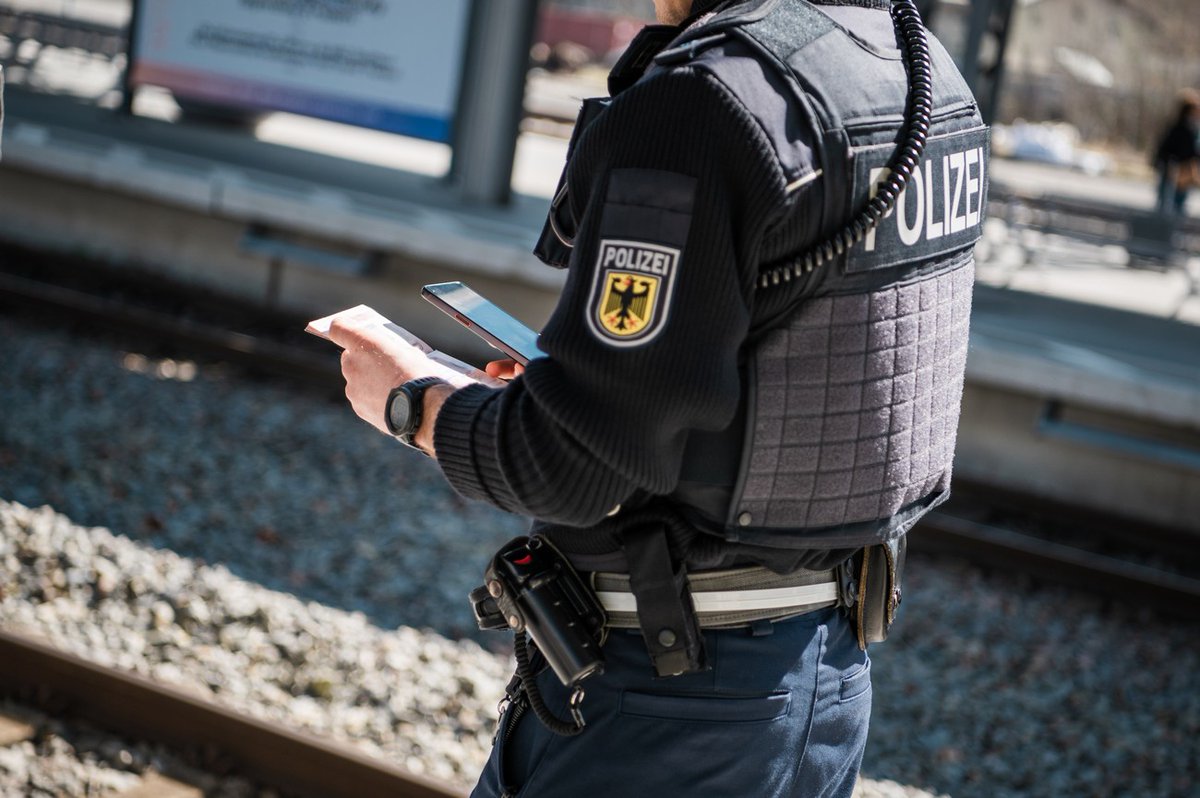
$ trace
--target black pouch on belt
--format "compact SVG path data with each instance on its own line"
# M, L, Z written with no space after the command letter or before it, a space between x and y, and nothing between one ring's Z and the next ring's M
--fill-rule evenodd
M865 548L857 557L857 595L855 605L857 638L860 648L865 651L868 644L881 642L886 639L902 597L901 580L907 545L907 536L902 536L893 541Z

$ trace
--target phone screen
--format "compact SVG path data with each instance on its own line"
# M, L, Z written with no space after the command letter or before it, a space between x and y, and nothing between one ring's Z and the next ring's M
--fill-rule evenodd
M490 344L523 365L529 361L543 354L537 345L537 333L461 282L449 282L424 286L422 290L423 297L470 329Z

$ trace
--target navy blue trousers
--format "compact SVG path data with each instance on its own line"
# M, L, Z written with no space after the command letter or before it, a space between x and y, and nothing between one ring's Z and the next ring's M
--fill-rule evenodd
M529 709L511 724L512 706L501 719L496 744L471 798L514 796L537 798L663 798L706 796L738 798L850 798L865 748L871 704L870 660L858 647L851 627L842 610L828 609L772 624L770 634L754 636L748 630L704 631L711 668L705 672L664 679L656 678L638 631L614 630L605 645L606 673L584 681L586 696L581 708L588 726L574 738L553 735ZM536 679L549 708L566 720L568 693L548 667Z

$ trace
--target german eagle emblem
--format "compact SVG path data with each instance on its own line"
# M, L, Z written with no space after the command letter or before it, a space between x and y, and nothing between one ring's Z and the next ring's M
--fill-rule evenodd
M629 346L647 341L659 332L666 320L680 250L640 242L606 241L601 242L599 261L589 304L589 326L601 339L618 345Z

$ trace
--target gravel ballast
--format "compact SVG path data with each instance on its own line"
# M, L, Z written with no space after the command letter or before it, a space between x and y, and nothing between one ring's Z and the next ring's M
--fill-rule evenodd
M524 521L460 499L444 484L434 464L379 435L355 418L344 402L282 383L248 379L226 369L148 358L135 350L0 316L0 610L0 626L31 630L78 654L205 691L236 708L352 742L413 770L464 785L472 782L490 743L495 708L510 668L503 635L485 636L474 630L465 596L497 545L524 530ZM952 561L913 557L902 616L891 640L872 649L875 692L872 732L861 795L1042 796L1195 796L1200 790L1200 624L1168 620Z

